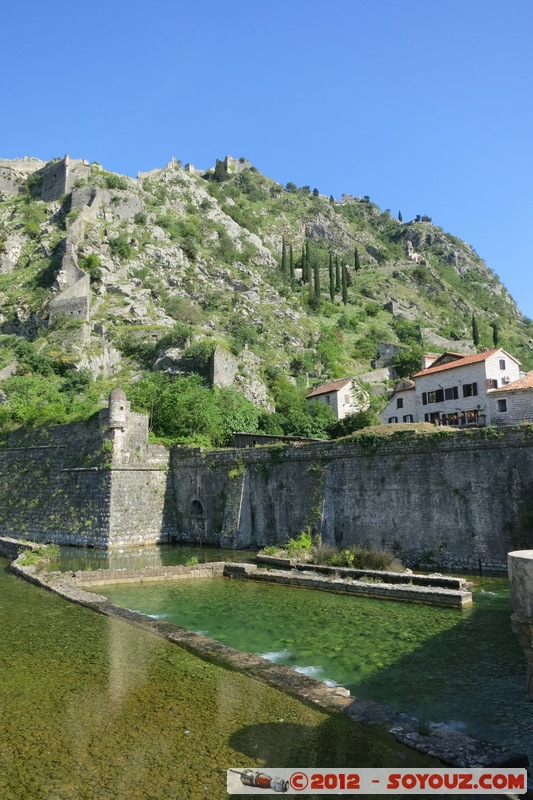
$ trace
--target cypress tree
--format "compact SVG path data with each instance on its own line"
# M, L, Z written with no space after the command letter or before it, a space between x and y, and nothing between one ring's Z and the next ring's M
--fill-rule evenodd
M403 222L403 218L400 210L398 213L398 220L401 224Z
M287 262L286 245L285 236L282 239L282 244L281 267L281 274L285 277L287 274Z
M493 333L493 345L495 348L498 347L499 341L499 331L498 326L496 322L491 323L491 325Z
M345 264L342 267L342 301L345 307L347 305L348 297L347 270Z
M302 248L302 274L301 276L302 284L305 284L307 281L306 255L305 245L303 245Z
M311 253L310 246L310 242L307 236L305 241L306 257L306 262L307 280L310 285L312 278L311 274L312 268Z
M476 347L479 345L479 331L477 321L475 315L472 315L472 336L473 342Z
M352 286L353 282L352 274L347 265L345 267L346 273L346 277L347 285L348 287Z
M354 268L356 275L360 269L360 261L358 252L357 248L355 248L354 253Z
M291 288L294 288L295 280L295 270L294 263L293 248L291 243L289 246L289 276Z
M319 263L319 259L315 256L313 265L314 281L314 295L317 302L320 302L321 294L320 278Z
M340 267L339 258L336 254L335 271L335 288L336 292L340 292L342 283L341 282L341 271Z
M335 298L335 274L333 262L333 256L331 252L329 254L329 291L331 302L334 302Z

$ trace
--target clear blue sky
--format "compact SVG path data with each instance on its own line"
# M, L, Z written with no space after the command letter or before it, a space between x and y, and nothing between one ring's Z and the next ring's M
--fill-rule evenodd
M282 183L308 184L327 194L367 194L382 208L409 219L419 213L431 215L434 223L469 242L499 275L526 315L533 317L532 153L533 149L533 3L529 0L193 0L94 0L87 2L12 0L1 12L0 82L3 116L0 132L0 158L34 155L46 160L65 153L101 162L109 170L130 174L164 165L172 156L205 168L227 154L247 157L259 170Z

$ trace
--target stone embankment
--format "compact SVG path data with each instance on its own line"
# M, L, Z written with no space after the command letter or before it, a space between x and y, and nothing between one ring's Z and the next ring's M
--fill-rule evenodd
M464 588L451 588L441 584L433 585L428 577L426 586L411 584L411 576L397 573L383 573L375 571L339 570L332 568L299 564L296 569L280 570L258 570L256 564L238 563L228 563L224 570L224 575L229 577L330 591L387 599L461 607L472 603L472 593ZM446 579L439 577L434 579L441 582ZM450 578L451 582L463 580Z
M308 563L293 559L258 555L253 560L258 563L262 563L271 566L277 566L283 569L293 568L302 571L310 571L322 574L329 574L336 573L341 576L357 579L366 578L378 578L387 583L394 583L427 586L437 586L450 589L462 589L467 587L468 583L465 578L446 576L436 573L430 575L416 574L409 570L402 572L341 567Z
M508 555L508 569L512 603L514 611L511 618L512 630L517 636L527 662L526 685L526 692L529 698L533 700L533 550L512 551Z

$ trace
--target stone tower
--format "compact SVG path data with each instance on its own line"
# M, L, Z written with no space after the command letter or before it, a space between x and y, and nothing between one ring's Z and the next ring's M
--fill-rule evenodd
M126 395L122 389L116 388L111 391L109 396L108 409L108 427L112 431L113 439L113 462L122 463L125 443L125 437L130 409L130 404L127 400Z
M108 426L112 429L125 429L127 425L127 419L130 409L130 405L123 390L118 388L114 388L109 395L108 412L109 410L108 421Z

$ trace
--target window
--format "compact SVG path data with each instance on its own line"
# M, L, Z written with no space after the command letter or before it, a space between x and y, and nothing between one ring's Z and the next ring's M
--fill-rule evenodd
M463 397L468 397L475 396L478 394L477 389L477 383L475 382L471 384L464 384L463 387Z
M389 423L396 423L398 422L398 418L395 416L391 417L388 420Z
M348 405L350 404L350 395L348 394L344 396L344 403Z
M428 404L440 402L443 402L444 398L444 389L439 389L434 391L427 393L427 402Z
M500 359L499 362L499 366L500 370L505 370L506 368L506 363L505 359Z
M404 402L403 398L398 398L396 404L396 406L398 409L403 408L404 404Z
M454 387L450 387L445 389L444 392L445 396L445 400L453 400L458 399L458 388L459 387L455 386Z
M330 396L328 395L326 395L325 400L326 404L330 404Z
M414 422L413 416L412 414L408 414L403 416L403 421L406 422L410 422L410 423Z
M507 412L507 400L505 399L498 399L497 402L497 409L499 413L503 413Z
M486 379L486 388L489 389L494 389L498 388L498 383L497 379Z

